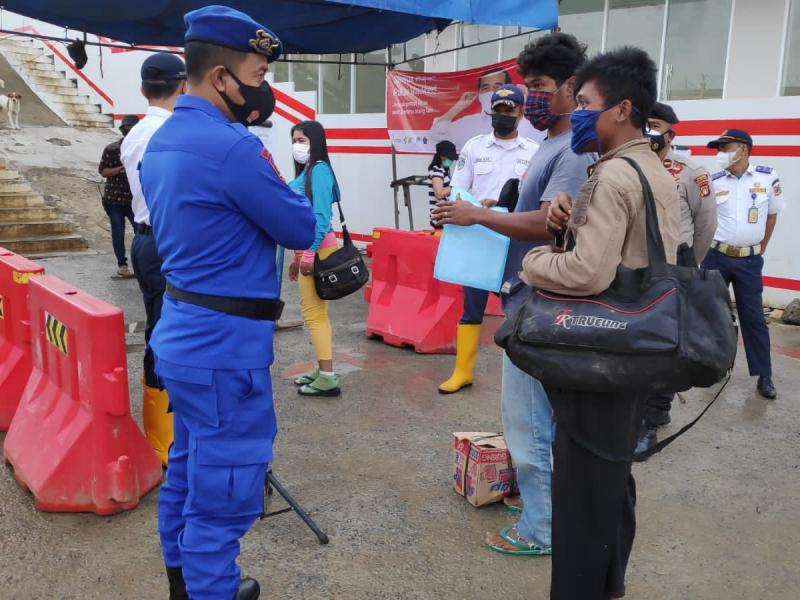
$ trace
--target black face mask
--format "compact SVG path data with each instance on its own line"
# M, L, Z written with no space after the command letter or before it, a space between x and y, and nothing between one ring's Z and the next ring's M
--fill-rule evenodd
M517 127L517 117L509 115L496 114L492 114L492 128L498 135L505 136L513 132Z
M228 72L239 86L239 90L244 100L244 104L240 105L233 102L225 92L218 92L223 99L236 120L247 127L263 124L273 112L276 102L274 94L268 82L264 81L258 86L252 86L244 84L229 70Z
M646 133L649 139L651 149L656 153L660 152L666 147L667 143L664 135L651 130Z

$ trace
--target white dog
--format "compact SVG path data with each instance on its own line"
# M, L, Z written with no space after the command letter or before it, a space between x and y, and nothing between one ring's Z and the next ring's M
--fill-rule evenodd
M7 94L0 94L0 112L5 112L10 129L20 130L19 118L21 94L15 92L11 92Z

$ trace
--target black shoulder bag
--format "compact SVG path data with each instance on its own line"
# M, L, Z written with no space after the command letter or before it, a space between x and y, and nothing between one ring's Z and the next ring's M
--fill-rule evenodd
M641 269L630 269L620 266L609 289L596 296L576 297L535 289L514 317L504 323L494 337L516 366L538 379L547 387L587 391L606 392L627 390L672 393L695 387L708 387L723 379L733 366L738 336L727 287L719 272L667 264L652 189L635 161L625 158L637 172L642 186L646 213L646 230L649 265Z
M360 253L353 243L347 228L344 215L341 207L339 186L334 174L334 184L335 202L338 208L342 228L343 246L324 259L320 259L319 254L315 258L313 270L315 286L318 296L324 300L336 300L351 294L355 292L365 285L369 279L369 272Z

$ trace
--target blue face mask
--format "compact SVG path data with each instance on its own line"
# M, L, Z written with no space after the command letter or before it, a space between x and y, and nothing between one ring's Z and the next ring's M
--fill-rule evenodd
M571 113L570 123L572 131L571 146L574 153L579 154L591 152L596 152L602 154L601 144L596 131L596 124L601 114L617 106L616 104L603 110L577 110ZM595 149L584 149L594 140L596 147ZM633 105L632 110L640 114L642 113Z
M579 154L596 151L598 154L602 153L600 141L596 132L596 123L602 113L610 109L600 110L585 110L577 110L571 113L570 121L572 131L571 136L571 146L574 153ZM596 144L596 147L591 149L585 149L593 140Z

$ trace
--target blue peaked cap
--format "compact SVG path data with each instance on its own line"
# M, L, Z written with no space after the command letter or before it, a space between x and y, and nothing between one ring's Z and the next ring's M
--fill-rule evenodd
M491 97L490 104L492 108L500 104L504 104L513 107L524 105L525 101L525 97L519 87L513 84L505 84L496 90Z
M194 41L209 43L229 48L237 51L257 53L267 57L269 63L278 59L284 50L281 42L276 34L244 13L226 6L211 5L187 13L183 18L187 29L184 38L185 42Z

